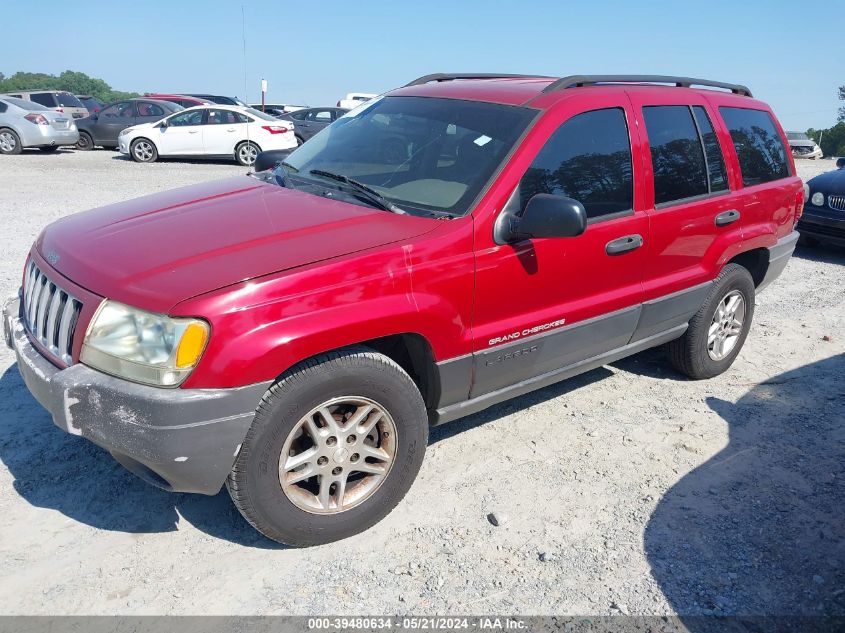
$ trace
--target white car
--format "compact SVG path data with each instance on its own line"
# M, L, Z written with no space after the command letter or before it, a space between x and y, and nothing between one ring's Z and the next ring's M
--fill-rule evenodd
M379 95L368 93L348 93L344 98L337 102L337 107L351 110L374 98Z
M260 151L296 148L297 144L293 124L248 107L208 104L185 109L156 122L129 127L122 131L118 138L118 146L121 153L128 154L137 162L153 162L159 157L181 157L234 158L240 165L251 166Z

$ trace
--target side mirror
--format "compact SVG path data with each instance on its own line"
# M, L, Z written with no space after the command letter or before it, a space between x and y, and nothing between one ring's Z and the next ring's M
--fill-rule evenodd
M98 119L99 115L97 112L94 112L90 114L89 117L92 121L96 121Z
M282 150L268 150L260 152L257 156L253 166L254 171L258 172L273 168L277 163L285 160L293 150L291 149L286 149Z
M161 120L158 126L159 127L163 129L168 127L168 122L165 120Z
M553 238L574 237L580 235L586 230L587 222L587 216L584 206L576 200L567 197L549 194L537 194L530 199L521 218L515 228L516 238Z
M845 157L839 157L836 162L836 166L839 170L845 168Z

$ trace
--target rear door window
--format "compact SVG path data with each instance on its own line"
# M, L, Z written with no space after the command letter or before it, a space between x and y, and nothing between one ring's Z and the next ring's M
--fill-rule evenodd
M610 108L586 112L570 118L555 131L529 167L520 183L520 194L523 207L536 194L544 193L569 197L583 203L589 220L633 211L633 180L630 142L624 111L620 108Z
M166 114L163 108L157 104L146 102L138 102L137 106L138 110L138 115L142 117L162 117Z
M738 158L744 186L751 186L788 177L790 173L783 141L769 113L759 110L729 107L719 107L720 112L729 130Z
M708 180L704 152L692 114L688 106L676 106L645 106L643 110L649 141L653 168L655 205L659 205L708 194Z
M50 108L56 107L56 101L54 95L51 93L30 93L30 99L34 102Z
M706 164L711 192L727 191L728 185L723 153L705 108L701 106L694 106L693 111L704 149Z

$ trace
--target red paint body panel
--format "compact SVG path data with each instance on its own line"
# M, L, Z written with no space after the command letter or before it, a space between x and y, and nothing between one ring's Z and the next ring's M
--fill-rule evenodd
M161 193L69 216L54 223L36 240L37 251L57 255L62 273L95 293L154 312L167 313L176 303L197 295L249 279L393 242L404 241L440 226L436 220L390 214L377 209L336 201L260 182L245 175Z
M47 272L46 255L72 283L67 287L86 303L80 329L83 333L101 295L156 312L207 318L212 327L210 342L197 368L184 384L185 388L233 387L271 380L301 360L332 349L393 334L416 333L428 341L437 362L488 348L491 338L565 318L568 325L642 303L715 278L726 261L742 251L772 245L792 229L800 181L794 177L744 190L732 141L717 111L720 105L768 110L766 105L752 99L705 90L636 86L597 86L542 94L550 79L514 79L453 81L403 88L391 94L481 100L513 105L529 102L540 113L468 217L445 220L400 215L266 184L245 176L159 194L71 216L47 227L32 253ZM571 116L602 107L624 108L632 142L634 187L634 214L590 225L579 238L527 240L510 246L494 243L493 224L528 166L552 133ZM731 192L701 200L655 209L648 139L640 108L650 104L700 104L707 108L725 157ZM630 233L643 236L644 247L616 258L605 255L605 243ZM714 215L731 207L741 211L742 222L717 230ZM82 336L78 334L73 355L77 358Z

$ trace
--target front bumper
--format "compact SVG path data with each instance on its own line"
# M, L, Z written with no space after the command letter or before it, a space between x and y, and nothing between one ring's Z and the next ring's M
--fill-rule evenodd
M3 309L4 338L16 354L18 367L26 385L36 400L49 411L57 427L71 434L79 435L108 450L116 460L129 470L154 485L174 492L193 492L212 495L219 491L232 467L240 447L253 420L256 408L269 383L229 389L168 389L145 386L107 375L81 364L76 364L64 369L54 366L33 347L19 317L19 299L12 299Z
M797 226L801 234L841 246L845 246L845 212L806 205Z
M121 154L129 154L129 149L128 136L118 136L118 148Z

